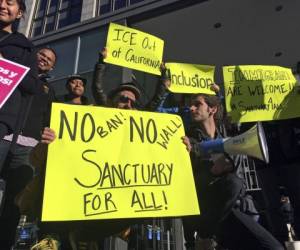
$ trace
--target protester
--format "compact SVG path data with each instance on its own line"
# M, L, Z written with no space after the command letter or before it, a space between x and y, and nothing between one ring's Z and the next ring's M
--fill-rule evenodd
M54 69L57 59L57 55L54 49L47 47L44 48L41 48L37 53L38 72L38 76L41 81L43 82L44 92L45 93L49 95L49 101L53 102L54 101L56 100L54 88L49 84L48 80L50 77L49 73Z
M41 239L34 247L33 249L43 249L43 247L51 249L59 248L64 249L70 249L73 247L70 245L68 233L71 229L67 223L39 223L40 230L39 234ZM64 95L56 97L55 101L68 104L79 105L88 105L89 103L87 97L84 96L87 80L79 75L76 74L69 76L66 82L66 88L68 93ZM45 150L39 151L38 147L32 156L33 157L32 161L37 161L37 164L42 166L41 175L36 178L31 184L31 187L28 187L27 198L31 197L30 200L35 199L36 203L32 204L36 209L40 218L42 198L39 191L37 195L37 191L43 189L43 186L45 174L46 154ZM47 131L49 136L55 137L54 131ZM45 143L50 144L53 140L45 139ZM23 201L26 197L22 197Z
M117 88L111 91L108 96L109 96L109 102L111 107L113 107L123 109L137 109L137 102L141 95L140 91L137 87L134 82L123 83L121 84Z
M49 128L50 118L50 112L51 104L55 99L55 94L53 88L48 84L46 76L49 71L53 69L56 61L56 56L54 50L47 48L40 49L37 54L37 61L39 78L41 81L40 83L43 87L43 93L39 95L33 95L28 98L28 111L24 117L23 125L17 137L16 143L13 150L8 151L8 158L5 163L5 166L11 171L20 171L20 169L28 173L28 178L24 178L21 174L17 180L12 180L12 182L18 183L22 183L16 192L21 190L27 182L34 174L35 168L29 161L30 152L42 139L42 131L49 133L54 132ZM12 134L4 137L3 140L8 144L10 144L14 135Z
M120 220L106 221L92 221L79 223L77 226L74 226L69 238L71 238L71 245L75 248L81 247L81 249L88 249L88 247L93 245L104 246L104 238L109 236L114 235L113 239L115 250L119 249L118 246L127 246L127 242L123 240L127 236L130 231L130 225L137 221L135 220L118 219ZM103 62L103 56L101 53L99 62L95 65L94 77L92 86L95 99L97 105L104 105L116 108L133 110L138 108L138 103L141 93L138 87L137 87L135 78L133 77L131 82L121 83L119 86L112 90L106 95L102 89L105 66ZM104 56L106 56L106 51L103 51Z
M93 81L92 86L92 91L95 101L96 105L105 106L115 107L129 109L143 109L153 111L155 111L164 99L167 93L167 88L170 84L170 79L167 71L163 63L161 67L162 74L156 87L155 93L152 99L146 104L144 108L141 107L139 100L141 96L140 90L138 88L138 82L133 74L131 81L127 83L123 83L118 87L110 92L107 96L104 92L103 88L104 82L104 77L107 66L103 60L107 57L107 48L103 48L100 53L98 62L95 64ZM133 103L128 99L132 99Z
M280 209L279 211L281 215L286 226L287 231L286 240L289 241L294 241L297 239L295 234L294 225L294 210L290 202L290 200L288 196L282 195L280 201L281 204Z
M66 88L68 92L68 94L61 96L57 96L57 101L60 102L68 104L87 105L89 104L88 98L85 95L84 97L85 87L87 83L87 80L79 75L75 74L68 77L66 84Z
M284 120L265 122L263 124L265 131L269 149L270 159L268 166L269 171L277 178L275 182L276 184L285 186L292 206L294 209L294 229L298 240L300 237L300 184L299 180L300 176L300 119L298 118ZM273 190L277 190L275 186Z
M14 164L24 165L31 166L29 162L29 155L32 148L36 146L41 139L41 134L45 127L49 127L50 119L50 112L51 104L55 99L55 93L53 89L49 84L47 80L48 72L52 70L55 64L56 60L56 55L54 50L48 48L44 48L39 50L37 54L38 76L41 84L43 88L42 94L30 96L29 98L28 108L29 110L24 118L23 125L17 138L17 143L14 148L15 150L14 152L10 152L10 157ZM4 137L4 140L8 141L12 141L13 134ZM45 131L49 131L49 128L46 128ZM11 168L17 168L16 166ZM18 150L20 151L18 155ZM21 157L18 159L16 158Z
M38 79L36 57L35 53L33 51L33 44L23 35L12 30L13 23L22 17L26 9L25 2L20 0L16 0L12 1L1 1L0 9L3 13L0 17L0 51L1 57L21 64L29 67L31 69L0 110L0 140L6 135L14 132L18 133L24 119L23 116L28 108L28 95L42 93L43 88ZM7 145L1 141L0 169L6 156L8 149ZM22 96L26 95L23 99Z
M38 50L37 55L38 69L39 77L41 78L43 75L46 76L46 79L49 78L49 72L50 72L54 69L57 59L57 55L54 49L53 49L49 47L45 47Z
M94 77L92 85L93 94L97 105L102 106L106 106L123 109L129 109L131 110L140 109L139 101L141 97L141 92L137 85L137 81L133 75L131 81L119 84L119 86L112 90L106 95L103 90L104 76L106 65L103 60L107 55L107 50L103 49L100 55L99 61L95 65ZM128 244L122 239L128 238L130 230L130 225L134 224L138 222L141 223L141 220L129 219L118 219L120 220L108 221L92 221L79 223L79 225L72 227L78 229L73 230L70 238L72 238L71 244L75 247L84 246L87 248L92 245L97 241L99 245L103 245L103 237L114 235L113 239L114 243L114 249L116 250L120 248L117 248ZM158 85L156 94L152 100L147 106L149 109L156 106L163 94L165 87L165 83Z
M56 100L54 90L48 82L49 75L47 74L54 68L56 61L57 56L54 50L50 48L41 48L37 53L38 76L40 80L43 87L43 93L40 95L31 96L30 101L30 111L26 117L26 121L22 130L22 135L19 134L16 147L17 148L23 149L23 153L20 159L19 165L28 166L33 170L35 175L39 174L39 166L34 166L29 162L30 154L32 150L39 142L47 144L49 143L48 138L44 139L43 136L50 135L50 140L55 137L54 131L49 128L50 122L50 118L51 106L52 102ZM8 136L3 139L9 140L12 136ZM17 157L16 152L15 152L13 157L11 158Z
M191 151L191 156L196 188L201 208L201 215L188 217L183 218L185 235L188 249L195 249L193 236L195 231L203 238L210 238L215 236L219 244L224 247L232 250L239 249L248 250L271 249L284 249L270 234L249 216L241 212L237 206L237 202L242 192L243 184L241 179L232 172L234 168L233 161L227 154L209 155L203 154L199 146L200 141L210 140L222 137L218 129L219 125L222 120L222 112L219 98L216 96L211 96L199 94L192 98L191 109L194 124L190 131L189 135L183 139L189 151Z
M0 7L3 13L0 18L1 33L0 34L0 49L1 57L21 64L30 67L30 71L2 108L0 112L0 138L7 134L12 132L16 129L15 125L17 121L18 116L21 105L21 93L35 94L40 93L42 89L37 79L36 61L32 43L23 35L17 32L13 32L12 27L14 22L22 17L26 9L24 1L18 0L12 1L2 1Z
M7 189L5 201L1 202L3 206L3 212L1 216L1 235L0 244L2 249L9 249L13 242L16 225L18 221L17 219L12 222L11 219L15 217L18 212L16 207L12 207L14 196L22 185L21 181L17 183L10 180L14 178L14 173L19 172L16 174L25 178L21 179L24 180L32 173L22 172L22 170L13 169L6 162L11 160L8 154L15 151L15 143L24 126L26 117L30 109L30 100L33 94L41 94L43 91L43 87L38 78L36 56L33 45L25 36L12 30L14 22L22 17L26 9L25 2L21 0L15 0L11 1L5 0L0 2L0 29L0 49L1 57L31 68L19 85L8 99L0 111L0 170L1 176L7 183ZM2 138L7 135L11 135L11 142Z

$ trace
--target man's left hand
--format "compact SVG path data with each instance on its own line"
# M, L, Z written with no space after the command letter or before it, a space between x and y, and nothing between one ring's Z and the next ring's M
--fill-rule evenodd
M45 127L42 134L41 139L42 137L41 142L41 143L48 144L52 143L56 138L56 134L55 134L54 130L50 129L52 128Z

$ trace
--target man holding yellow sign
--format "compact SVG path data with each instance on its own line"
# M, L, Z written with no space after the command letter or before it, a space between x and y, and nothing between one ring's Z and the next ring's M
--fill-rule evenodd
M57 140L50 145L48 157L42 219L44 221L86 220L114 218L121 218L174 216L186 215L199 213L193 178L188 154L181 140L184 132L181 120L178 116L144 112L104 108L54 104L53 106L51 126L56 132L58 136ZM187 200L190 205L185 207ZM97 117L102 117L100 121Z

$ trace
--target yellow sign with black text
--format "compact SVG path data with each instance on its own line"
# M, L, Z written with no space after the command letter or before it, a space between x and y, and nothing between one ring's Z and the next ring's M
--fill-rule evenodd
M124 26L113 23L110 23L108 33L106 46L108 55L104 61L113 64L125 67L134 69L153 74L157 75L161 75L160 66L162 59L164 44L163 40L152 35Z
M192 94L201 93L215 95L215 92L210 89L211 86L214 82L214 76L215 66L205 65L192 64L180 63L166 63L166 68L170 71L171 83L169 90L175 93L194 93Z
M61 221L126 218L179 216L200 214L189 155L181 138L185 134L181 118L175 115L99 107L62 104L54 103L52 107L51 128L55 130L57 137L55 141L49 145L45 183L42 217L42 221Z
M250 65L243 66L229 66L223 67L224 84L226 107L227 113L233 122L251 122L260 121L279 120L300 117L300 109L296 108L300 106L300 97L298 89L299 87L297 81L292 73L291 69L278 66Z

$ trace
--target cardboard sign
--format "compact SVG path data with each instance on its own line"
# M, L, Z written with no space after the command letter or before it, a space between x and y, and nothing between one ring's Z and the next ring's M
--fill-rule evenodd
M24 66L8 60L1 58L0 59L0 108L2 107L13 92L18 85L22 80L30 69L30 68Z
M181 63L166 63L166 68L170 71L171 81L171 85L169 88L169 90L175 93L194 93L192 94L201 93L215 95L215 92L210 89L211 86L214 82L214 72L215 68L214 66L204 65L191 64Z
M277 66L248 65L250 66L229 66L223 67L226 109L233 122L249 122L275 120L287 119L291 118L300 117L300 110L297 108L300 104L300 95L298 91L298 84L290 69Z
M164 41L152 35L124 26L112 23L110 23L108 34L106 48L107 46L108 53L107 58L103 61L113 64L142 71L153 74L157 75L161 75L160 69L160 65L162 61L163 49L164 45Z
M46 175L42 217L42 221L60 221L101 219L176 216L199 214L199 210L189 155L181 138L184 134L183 124L180 117L175 115L97 107L61 104L52 104L51 128L56 131L57 139L49 146Z

